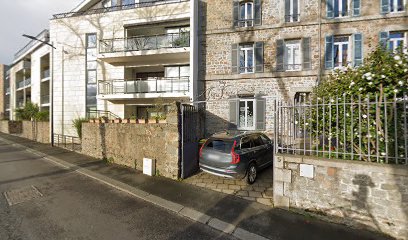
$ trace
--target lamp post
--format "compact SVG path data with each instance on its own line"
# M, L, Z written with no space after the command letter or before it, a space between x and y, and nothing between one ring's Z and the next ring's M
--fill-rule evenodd
M50 125L51 123L50 135L51 145L54 146L54 100L53 102L54 96L54 88L53 90L54 84L54 50L57 49L53 44L43 40L39 39L36 37L30 35L24 34L22 36L30 39L36 41L40 42L47 45L51 47L51 54L52 60L51 58L52 67L50 85L50 90L51 88L50 95ZM67 53L64 49L63 47L62 50L62 65L64 65L64 54ZM62 81L63 83L64 67L64 66L62 66ZM64 123L61 124L64 125Z

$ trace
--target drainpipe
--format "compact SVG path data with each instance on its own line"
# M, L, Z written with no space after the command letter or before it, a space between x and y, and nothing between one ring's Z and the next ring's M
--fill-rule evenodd
M319 30L318 35L319 40L318 41L319 47L318 52L319 50L319 64L317 84L318 86L321 82L322 72L322 51L321 41L322 33L322 1L320 0L318 2L319 13L318 20L318 26Z

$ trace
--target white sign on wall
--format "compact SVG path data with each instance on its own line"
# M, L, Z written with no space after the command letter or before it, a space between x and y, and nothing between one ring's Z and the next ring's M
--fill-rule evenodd
M143 174L149 175L150 176L154 176L155 174L155 160L146 158L143 158Z
M313 165L301 164L300 165L300 176L303 177L309 178L313 179L314 177L314 167Z

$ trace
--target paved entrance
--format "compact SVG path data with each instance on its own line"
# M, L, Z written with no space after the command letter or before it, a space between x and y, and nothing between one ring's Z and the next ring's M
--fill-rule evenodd
M251 185L247 185L244 181L240 180L235 180L217 176L213 175L203 172L201 172L183 181L193 185L236 196L247 200L256 201L263 204L271 206L273 204L272 200L273 196L273 183L272 179L273 175L273 169L274 168L270 167L257 174L259 175L255 183Z

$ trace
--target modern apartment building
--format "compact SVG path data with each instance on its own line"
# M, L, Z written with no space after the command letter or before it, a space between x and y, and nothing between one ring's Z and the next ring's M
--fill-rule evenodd
M408 19L406 1L400 0L333 0L319 1L297 0L260 0L232 1L204 0L200 3L200 17L204 20L200 35L200 51L203 55L201 59L200 81L206 86L203 94L207 112L206 121L207 134L230 128L245 130L258 130L273 131L274 100L281 100L285 102L304 101L314 86L336 68L348 66L357 66L363 63L366 56L377 47L380 42L391 49L407 45Z
M197 94L198 59L196 26L197 22L197 2L192 0L103 0L85 0L70 13L55 14L50 23L50 40L55 47L53 58L53 73L54 133L65 135L77 135L72 126L72 121L78 117L97 116L101 112L122 118L149 118L160 113L151 111L153 106L174 101L193 102Z
M9 97L10 93L9 82L9 75L8 66L3 64L0 64L0 114L0 119L8 119L9 117L8 110L9 112Z
M38 105L41 111L50 111L50 57L51 47L45 43L49 40L49 30L45 30L36 36L36 38L41 41L32 40L15 54L13 62L8 72L10 81L8 97L9 95L9 111L8 111L10 119L14 120L16 119L15 112L16 109L24 107L27 102L31 102Z

